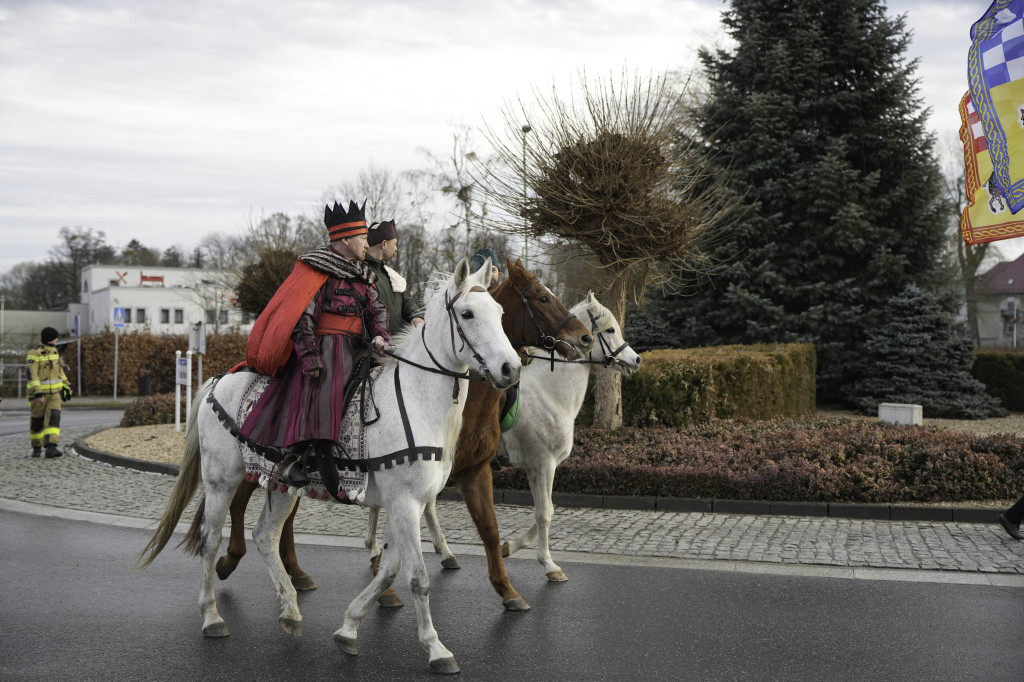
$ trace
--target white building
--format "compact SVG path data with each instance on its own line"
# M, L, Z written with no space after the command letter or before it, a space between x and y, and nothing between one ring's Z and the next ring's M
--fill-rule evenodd
M85 336L114 328L115 308L123 309L124 332L146 330L154 334L187 334L192 323L203 322L207 334L234 328L247 332L251 330L253 321L250 315L233 307L234 293L226 283L229 279L226 272L190 268L91 265L83 269L80 285L80 303L70 305L67 315L67 328L74 334L75 315L79 316L79 334Z

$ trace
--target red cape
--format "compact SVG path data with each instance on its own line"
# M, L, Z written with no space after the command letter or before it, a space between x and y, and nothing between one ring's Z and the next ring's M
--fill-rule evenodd
M257 319L248 338L245 366L267 376L276 376L287 362L295 347L291 335L301 315L313 297L329 276L299 260L290 274L278 289L265 309ZM233 371L244 366L240 364Z

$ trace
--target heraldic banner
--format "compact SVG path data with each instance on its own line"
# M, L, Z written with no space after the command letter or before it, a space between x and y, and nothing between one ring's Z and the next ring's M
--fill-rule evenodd
M966 93L960 103L961 128L959 132L964 151L966 196L967 205L962 214L960 224L962 236L966 244L971 245L1024 236L1024 213L1018 218L1009 211L1004 195L992 179L993 170L988 148L979 117L971 102L970 93Z
M1002 191L1011 213L1017 213L1024 205L1024 16L1024 0L996 0L971 28L972 43L968 53L968 81L971 101L977 111L987 145L993 171L992 180L988 185Z

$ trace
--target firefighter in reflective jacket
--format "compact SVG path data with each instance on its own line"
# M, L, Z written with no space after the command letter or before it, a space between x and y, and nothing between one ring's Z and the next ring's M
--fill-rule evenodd
M45 445L45 458L59 457L63 454L58 448L60 419L62 402L70 399L71 389L62 367L58 351L54 343L59 335L58 331L50 326L41 331L41 344L30 351L27 356L30 378L26 391L30 398L30 437L32 448L32 457L40 457Z

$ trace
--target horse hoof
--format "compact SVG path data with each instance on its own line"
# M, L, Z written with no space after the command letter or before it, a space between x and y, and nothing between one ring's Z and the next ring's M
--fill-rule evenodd
M229 556L226 555L219 558L216 564L216 572L219 579L223 581L229 577L237 566L237 562L231 561Z
M431 672L441 674L458 674L460 669L454 657L447 658L430 661L430 668Z
M510 547L509 542L504 542L501 546L501 555L506 558L511 556Z
M528 611L531 607L521 596L504 601L503 605L507 611Z
M310 576L306 575L296 576L291 578L291 581L294 588L299 591L309 591L317 589L317 585Z
M221 622L211 624L203 628L203 635L209 638L220 638L229 636L229 631L225 623Z
M403 607L404 603L400 599L397 594L393 589L389 589L389 590L381 594L377 601L380 606L386 608L394 608Z
M461 566L458 560L455 556L450 556L442 561L441 564L445 569L461 569Z
M358 655L357 639L348 637L336 633L332 636L335 642L345 653L353 656Z
M279 623L284 631L287 634L297 637L301 637L303 634L303 628L302 621L288 618L279 618Z
M568 578L561 569L556 571L548 572L546 575L549 581L554 582L563 582L568 580Z

